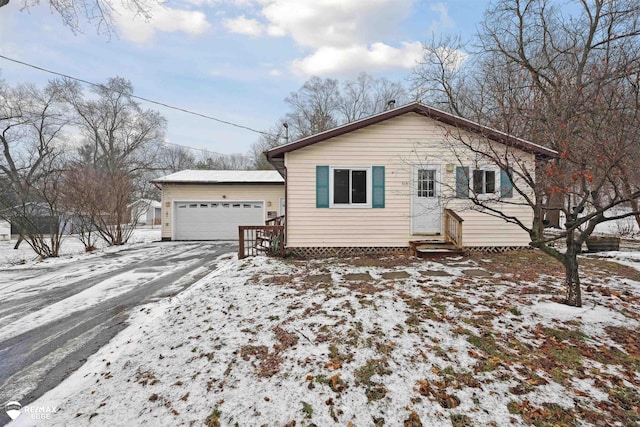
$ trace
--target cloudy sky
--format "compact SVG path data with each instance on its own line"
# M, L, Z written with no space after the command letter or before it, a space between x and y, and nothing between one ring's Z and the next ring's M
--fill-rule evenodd
M395 80L407 77L421 52L421 43L441 34L461 34L464 39L472 36L489 0L171 0L151 8L151 20L136 18L115 3L117 36L98 35L95 26L85 24L77 35L62 24L60 16L51 12L47 0L22 12L23 0L10 0L10 5L0 8L0 54L11 58L98 83L117 75L127 78L133 83L136 95L261 130L271 127L286 113L285 96L298 89L310 76L351 78L362 72ZM245 152L258 137L256 133L152 105L146 106L160 111L169 121L168 138L170 142L224 153ZM30 82L44 85L53 76L0 58L0 77L9 83Z

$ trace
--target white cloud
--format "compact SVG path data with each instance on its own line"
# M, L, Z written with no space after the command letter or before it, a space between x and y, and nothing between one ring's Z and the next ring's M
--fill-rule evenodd
M205 14L201 12L175 9L154 3L150 11L151 18L146 21L138 16L131 16L131 12L123 8L115 11L118 12L116 20L118 26L123 36L128 39L138 43L146 43L153 39L157 32L183 32L195 36L203 34L211 28L208 22Z
M432 21L430 28L430 32L435 32L455 28L455 23L449 14L448 7L445 3L435 3L430 5L430 9L437 14L438 18Z
M262 15L270 27L270 34L289 35L300 46L319 48L324 46L343 47L349 46L355 43L367 43L378 40L394 32L397 25L401 23L410 13L412 0L258 0L263 6Z
M260 22L255 19L249 19L242 15L240 17L232 19L227 19L223 21L224 26L230 31L234 33L251 36L258 36L262 35L264 31L264 27Z
M296 73L306 75L332 75L357 71L376 69L412 68L422 54L422 44L418 42L405 42L399 49L380 42L376 42L369 47L365 45L354 45L346 47L321 47L305 58L293 61L293 68Z
M334 74L349 70L360 71L365 67L376 68L403 68L412 67L415 63L419 43L413 42L394 47L382 42L388 38L395 36L398 29L410 14L413 0L255 0L255 5L259 11L247 18L244 14L232 19L225 20L224 25L231 32L252 36L289 37L299 46L312 51L308 56L296 60L292 63L295 72L307 75Z

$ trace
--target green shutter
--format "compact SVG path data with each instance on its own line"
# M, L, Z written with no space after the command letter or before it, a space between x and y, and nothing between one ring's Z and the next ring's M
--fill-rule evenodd
M316 208L329 208L329 166L316 166Z
M385 208L385 166L372 166L372 208Z
M512 170L508 171L501 169L500 174L500 191L501 197L508 198L513 197L513 185L511 179L509 175L512 175Z
M465 167L458 166L456 169L456 198L469 198L469 167Z

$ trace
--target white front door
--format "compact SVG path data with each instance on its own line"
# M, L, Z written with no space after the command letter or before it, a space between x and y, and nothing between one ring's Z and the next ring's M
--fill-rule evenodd
M441 233L441 225L442 211L440 203L441 189L441 170L440 165L425 165L413 165L412 182L412 234L427 233Z

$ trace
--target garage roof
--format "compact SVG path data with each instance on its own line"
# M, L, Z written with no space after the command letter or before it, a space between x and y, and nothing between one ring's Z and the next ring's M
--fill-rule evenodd
M154 180L151 182L160 183L181 183L204 184L212 184L216 183L227 184L248 183L246 184L265 183L275 183L279 184L284 183L284 179L277 171L273 170L245 171L247 170L184 170Z

